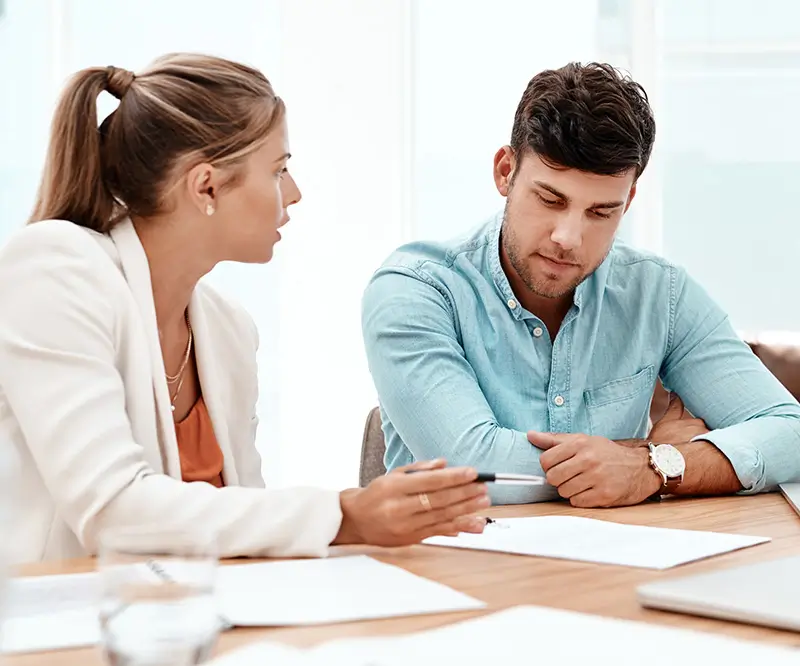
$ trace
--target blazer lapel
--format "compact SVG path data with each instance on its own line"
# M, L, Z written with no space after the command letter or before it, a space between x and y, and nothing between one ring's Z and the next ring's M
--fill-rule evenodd
M205 403L211 419L216 438L224 457L224 480L226 487L239 485L227 424L226 415L218 369L218 348L215 353L209 334L209 322L202 305L202 299L195 288L189 307L190 320L194 334L194 347L198 374Z
M123 272L142 316L149 349L153 380L154 398L165 473L177 479L182 479L178 447L160 343L148 260L131 220L126 220L116 225L111 231L110 235L116 246Z

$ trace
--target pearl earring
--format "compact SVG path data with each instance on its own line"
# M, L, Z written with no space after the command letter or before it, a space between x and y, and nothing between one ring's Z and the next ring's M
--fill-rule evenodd
M213 204L209 203L206 207L205 211L207 215L208 216L212 216L215 212L215 208Z

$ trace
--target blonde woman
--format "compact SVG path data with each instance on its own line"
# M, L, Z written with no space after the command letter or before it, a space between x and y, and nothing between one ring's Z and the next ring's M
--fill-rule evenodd
M330 544L361 543L396 545L415 543L430 535L482 530L484 520L471 515L489 504L485 487L470 468L446 468L443 460L418 464L416 474L392 473L363 488L339 492L308 488L265 490L255 444L257 385L257 332L248 314L200 281L219 261L268 263L300 192L287 167L290 155L283 103L262 73L243 65L202 55L178 54L161 58L139 75L115 67L86 69L76 74L64 91L55 114L45 170L31 223L14 235L0 253L0 427L21 461L21 510L12 546L14 562L70 557L94 553L102 530L119 527L202 527L216 532L221 556L323 556ZM96 100L104 89L120 100L118 108L97 128Z

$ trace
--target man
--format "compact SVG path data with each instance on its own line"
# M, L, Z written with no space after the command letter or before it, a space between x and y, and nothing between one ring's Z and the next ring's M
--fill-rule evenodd
M483 471L545 474L549 485L522 487L496 486L492 492L495 503L515 503L553 499L556 493L582 507L630 505L660 494L712 494L761 492L800 475L800 407L735 333L725 314L680 267L614 241L621 219L635 197L637 181L648 163L656 127L644 89L606 64L570 64L558 70L541 72L530 81L516 112L510 143L494 155L494 179L506 210L464 240L446 244L415 243L399 249L374 275L363 298L363 329L369 364L380 397L389 469L424 458L443 457L452 465L472 465ZM677 396L646 440L651 395L658 378Z

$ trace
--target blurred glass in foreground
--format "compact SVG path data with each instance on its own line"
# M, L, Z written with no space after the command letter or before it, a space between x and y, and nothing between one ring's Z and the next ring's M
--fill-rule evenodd
M101 538L98 566L101 589L100 619L103 639L103 649L107 662L113 666L186 666L203 663L209 659L221 627L214 596L217 562L215 539L203 531L176 531L154 527L149 529L107 531Z

